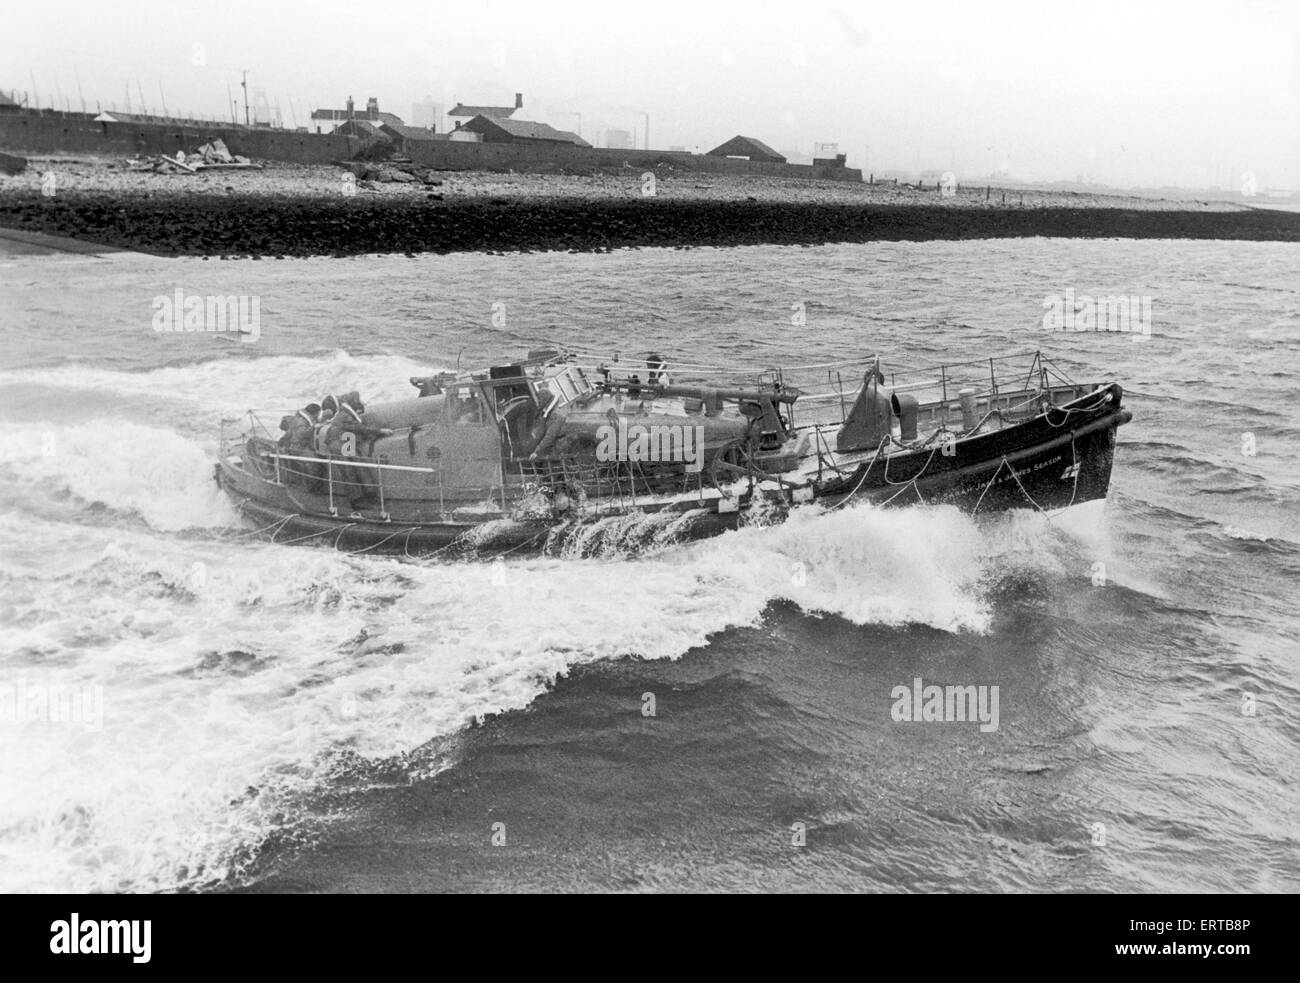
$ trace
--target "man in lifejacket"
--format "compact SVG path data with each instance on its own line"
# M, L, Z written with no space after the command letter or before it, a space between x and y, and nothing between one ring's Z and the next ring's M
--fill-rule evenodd
M371 456L374 439L392 435L391 429L371 427L363 423L364 405L356 391L351 391L338 399L338 410L327 427L324 440L325 450L331 457L362 458ZM355 508L377 488L377 481L373 469L344 466L335 468L336 492L345 492ZM338 483L341 479L344 486L341 490Z
M315 403L310 403L292 415L282 418L280 426L284 432L278 442L280 449L285 452L310 448L314 430L319 420L321 406Z
M328 453L326 446L326 437L331 423L338 410L339 405L337 397L331 394L321 398L321 410L314 432L312 447L317 454L324 455Z
M657 353L648 353L646 360L647 370L647 381L651 384L663 387L671 385L671 378L667 370L667 361Z
M280 425L284 432L277 443L281 452L293 456L311 455L314 437L321 407L315 403L309 403L294 414L283 418ZM282 480L295 485L305 485L310 474L303 461L284 461L281 465Z

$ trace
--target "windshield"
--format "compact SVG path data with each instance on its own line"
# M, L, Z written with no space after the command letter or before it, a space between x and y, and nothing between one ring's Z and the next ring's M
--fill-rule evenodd
M563 405L592 391L595 387L580 367L574 366L567 366L554 376L541 381L538 385L539 390L548 391L556 396L556 406Z

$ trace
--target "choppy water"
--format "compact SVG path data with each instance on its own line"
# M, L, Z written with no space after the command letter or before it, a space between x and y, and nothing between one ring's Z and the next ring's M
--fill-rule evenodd
M1300 739L1300 458L1300 248L1282 244L1028 240L689 251L236 262L119 257L0 257L0 410L5 452L0 462L0 693L85 694L89 723L0 719L0 890L304 889L1294 890L1300 887L1296 786ZM1050 518L1027 512L972 519L945 508L798 513L790 523L630 557L445 564L362 557L248 541L211 479L219 419L256 407L271 419L321 393L357 388L369 399L408 394L408 375L514 354L545 342L757 367L882 352L914 365L1042 346L1080 379L1118 378L1136 420L1121 431L1111 498ZM151 300L175 290L260 297L261 340L153 332ZM1153 296L1153 337L1043 331L1043 297L1065 291ZM1000 727L892 721L892 690L920 676L926 683L999 686ZM807 327L790 326L796 303L806 304Z

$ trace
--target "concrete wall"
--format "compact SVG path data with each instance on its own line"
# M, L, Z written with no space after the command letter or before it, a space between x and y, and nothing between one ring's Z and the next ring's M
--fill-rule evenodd
M622 170L625 164L636 170L649 170L661 164L680 170L699 172L758 175L862 182L861 170L851 168L755 162L670 151L584 148L561 144L475 143L440 142L407 143L407 153L417 163L440 170L512 170L531 173L551 173L561 171L580 173L606 169Z
M0 112L0 150L30 154L84 153L123 156L137 153L173 155L179 148L190 152L210 137L221 137L232 152L258 160L317 163L349 158L366 144L361 138L229 125L98 123L85 114ZM862 182L861 170L851 168L756 162L668 151L583 148L563 144L479 143L450 141L407 142L407 154L419 164L441 170L511 170L528 173L586 173L606 169L623 170L625 164L638 171L664 165L687 171Z
M190 152L207 139L220 136L232 152L256 159L319 163L350 156L366 143L362 139L229 125L197 126L190 124L147 124L96 122L89 116L78 114L52 114L0 113L0 149L29 154L82 153L92 154L127 155L136 153L174 155L179 148Z

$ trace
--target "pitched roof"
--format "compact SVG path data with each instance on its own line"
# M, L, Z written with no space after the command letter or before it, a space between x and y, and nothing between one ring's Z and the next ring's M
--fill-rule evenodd
M447 115L451 117L467 117L484 116L492 118L509 118L519 108L514 106L506 107L480 106L466 105L458 103Z
M391 113L380 111L373 116L364 108L359 109L354 108L352 118L359 121L365 121L377 123L401 124L405 122L399 117ZM316 120L327 120L341 122L346 122L349 118L348 110L323 109L312 110L311 119Z
M381 126L375 121L365 118L357 118L343 123L333 132L346 135L344 131L368 137L380 136Z
M379 128L392 135L411 140L434 140L445 139L445 135L436 133L429 129L410 125L385 123Z
M18 108L19 104L2 91L0 91L0 107L8 108L13 107Z
M708 152L708 156L742 156L757 160L763 160L777 162L785 162L786 158L770 147L755 138L738 135L730 140Z
M589 143L576 134L569 131L558 130L546 124L530 121L494 118L480 114L461 127L477 133L495 127L518 139L522 139L569 143L583 147L591 147Z

